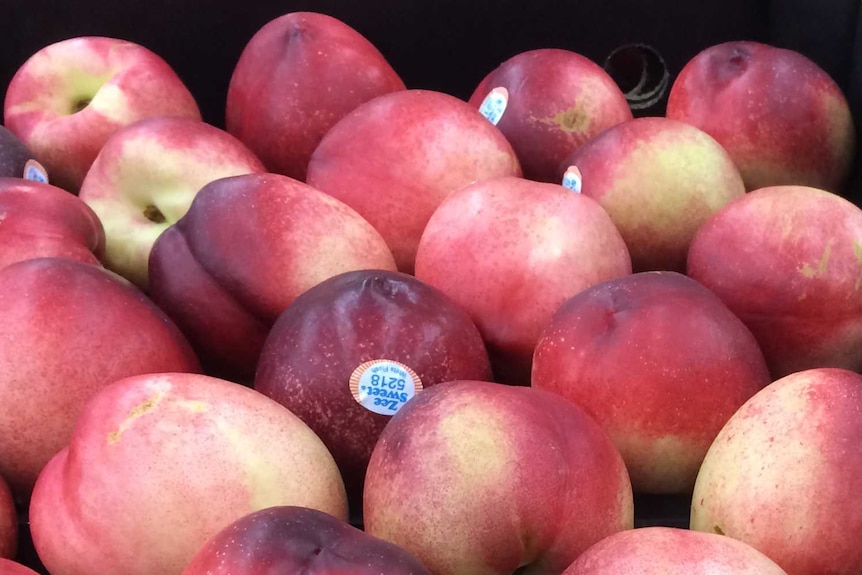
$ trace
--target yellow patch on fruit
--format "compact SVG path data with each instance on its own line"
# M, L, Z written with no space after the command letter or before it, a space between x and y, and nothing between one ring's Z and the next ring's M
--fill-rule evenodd
M119 123L126 123L134 116L129 109L128 104L128 97L120 88L113 84L104 84L94 94L87 105L99 111L100 114Z
M808 519L818 503L816 499L799 499L797 494L808 492L812 483L811 477L824 468L822 447L811 439L811 427L818 424L813 420L807 392L808 382L798 377L792 385L784 385L769 395L769 401L755 399L736 413L716 438L700 469L692 499L691 530L714 532L716 524L729 536L754 544L765 524L780 516L783 523L800 526L787 545L801 545L818 534L812 532L817 526Z
M453 465L452 473L459 481L476 485L497 485L501 477L505 476L513 457L505 442L500 441L509 433L494 414L478 406L462 406L454 413L444 416L439 424L438 433L448 452L449 460Z
M116 443L124 432L130 428L134 421L155 408L161 401L165 395L165 391L158 391L143 402L132 409L129 414L120 424L116 430L109 433L107 439L108 443L112 444Z
M373 534L402 545L413 546L435 573L488 573L481 537L476 536L474 519L488 512L488 506L493 506L493 525L488 528L499 533L500 525L517 524L519 503L516 492L519 484L518 466L522 464L506 439L511 432L505 425L506 410L495 413L496 406L475 405L475 398L454 397L450 403L439 405L440 415L434 414L433 432L423 436L423 445L429 456L423 463L428 466L422 470L421 483L417 498L427 497L428 513L418 522L405 523L405 517L412 517L414 513L404 514L400 494L406 486L397 470L398 484L393 491L391 507L398 510L391 515L381 512L382 506L374 510ZM405 538L405 533L410 533L411 541Z
M810 279L817 278L824 276L827 270L829 260L834 242L834 239L830 239L825 247L820 259L815 267L805 263L799 270L800 274L805 277Z
M660 237L650 238L650 242L660 242L665 245L682 244L689 241L701 222L726 204L737 193L742 194L742 186L736 191L728 181L729 165L724 157L717 152L715 145L705 134L694 134L682 140L677 134L658 132L651 138L638 142L626 156L621 158L617 169L618 177L604 192L600 200L635 253L653 248L638 247L643 241L644 222L649 222L649 229L663 231Z
M70 73L63 78L66 88L56 94L55 106L53 110L59 115L70 115L78 112L86 106L94 97L106 84L114 74L113 70L103 74L82 74L80 70L75 73Z
M832 140L831 144L832 150L852 150L855 146L855 133L853 120L850 112L844 99L836 95L829 95L823 99L826 118L830 127L827 132Z
M856 281L854 285L854 290L857 291L862 287L862 244L858 241L854 241L853 246L853 251L856 258L859 266L859 273L857 277Z
M209 408L209 404L205 402L197 400L183 400L176 402L177 406L183 409L193 413L202 413L207 412Z
M284 500L284 494L281 488L284 479L277 470L272 461L260 456L258 452L250 448L250 439L223 417L216 417L215 421L217 430L228 442L232 447L239 465L238 470L244 479L244 483L248 489L250 509L257 510L281 504Z
M539 269L556 264L569 254L565 248L568 238L571 234L571 223L565 219L551 215L546 217L541 228L534 231L536 241L526 260L529 269Z

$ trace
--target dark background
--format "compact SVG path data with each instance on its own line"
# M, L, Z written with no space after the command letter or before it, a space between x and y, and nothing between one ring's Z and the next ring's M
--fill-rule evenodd
M698 2L675 0L350 0L150 0L5 0L0 16L0 98L16 69L34 52L51 42L78 35L108 35L139 42L168 60L198 100L205 120L223 128L225 99L231 72L247 40L269 20L291 11L306 10L323 12L341 19L371 40L401 75L408 87L441 90L466 100L486 73L504 60L526 49L556 47L574 50L602 64L614 49L629 44L647 44L663 59L672 80L689 58L712 44L730 40L758 40L801 51L822 66L844 88L857 118L862 119L862 23L859 0L705 0ZM636 112L637 116L663 114L665 98L650 107ZM862 199L862 173L846 195Z
M338 17L366 36L380 49L410 88L434 88L466 99L484 75L507 58L523 50L540 47L566 47L600 62L617 46L634 42L651 44L663 57L672 72L678 71L686 59L708 45L729 39L766 39L771 36L769 3L746 0L691 2L645 0L537 0L529 3L506 0L305 0L159 0L139 1L77 0L60 3L53 0L13 0L13 11L4 10L0 33L0 89L4 89L16 68L31 54L48 43L76 35L112 35L141 43L161 55L172 65L199 100L206 120L220 125L230 73L248 39L267 21L289 11L314 10ZM846 75L847 62L834 58L834 50L819 49L832 71ZM824 35L834 43L835 34Z
M574 50L601 63L614 48L631 43L650 44L664 59L672 77L686 61L706 46L726 40L754 39L800 50L824 67L854 99L858 111L862 66L855 40L859 24L859 0L705 0L697 3L674 0L471 0L154 0L145 1L83 0L5 0L0 19L0 96L17 68L35 51L49 43L77 35L108 35L136 41L157 52L173 66L199 100L207 121L221 126L227 86L233 68L246 42L266 22L289 11L314 10L338 17L366 36L379 48L411 88L438 89L466 99L485 74L512 55L531 48L558 47Z

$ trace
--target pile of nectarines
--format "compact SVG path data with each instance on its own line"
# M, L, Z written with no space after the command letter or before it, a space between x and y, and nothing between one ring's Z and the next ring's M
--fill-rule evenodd
M673 78L663 114L635 117L625 93L603 67L572 51L544 46L516 54L477 79L471 98L407 86L373 43L334 16L293 11L264 24L238 55L226 95L225 126L204 122L196 99L166 60L142 45L109 36L75 37L48 45L25 60L6 89L0 142L0 575L156 575L235 575L299 573L486 575L736 574L857 575L862 568L862 210L844 194L857 156L854 122L841 89L818 65L800 53L752 41L706 46ZM641 496L682 497L692 510L679 525L639 521ZM32 540L35 558L19 553L24 538Z

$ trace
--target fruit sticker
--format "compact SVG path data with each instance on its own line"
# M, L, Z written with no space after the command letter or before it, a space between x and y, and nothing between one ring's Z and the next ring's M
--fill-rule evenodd
M582 183L582 175L579 169L575 166L570 166L565 173L562 180L562 186L576 193L581 193Z
M504 87L496 87L490 91L481 104L479 110L480 113L494 125L496 126L501 119L507 107L509 96L507 89Z
M23 176L24 179L48 184L48 177L46 169L38 162L36 160L30 159L25 164Z
M364 407L373 412L384 415L393 415L422 388L421 380L415 372L407 366L395 361L384 359L379 359L366 362L356 368L350 378L350 390L355 400Z

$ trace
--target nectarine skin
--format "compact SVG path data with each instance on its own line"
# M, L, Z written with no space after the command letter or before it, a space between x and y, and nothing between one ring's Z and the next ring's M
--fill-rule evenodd
M354 516L361 516L363 483L369 457L381 433L396 411L378 413L357 402L349 386L352 374L367 362L384 359L406 366L416 375L422 388L457 379L491 380L492 376L488 355L479 331L466 312L438 290L407 274L384 270L355 270L326 280L299 296L279 317L268 336L259 362L254 384L255 389L284 405L301 418L318 434L331 451L343 475Z
M90 167L109 137L119 129L144 118L159 116L175 116L201 121L201 114L194 97L165 60L144 46L117 38L94 36L84 36L66 39L46 46L28 58L17 71L7 87L4 108L6 127L20 138L32 151L47 170L51 183L76 194Z
M338 121L362 103L384 94L405 89L404 83L376 47L357 31L335 17L313 12L292 12L269 21L254 34L244 48L234 68L228 88L226 102L226 130L241 140L261 158L269 171L289 176L302 181L306 178L308 161L322 138Z
M522 178L507 177L490 179L466 186L446 198L430 219L422 235L417 252L415 276L438 289L469 312L486 342L494 367L495 381L529 385L531 361L536 342L555 311L568 297L596 283L631 273L631 260L623 239L605 210L591 198L571 192L559 185L532 181Z
M184 336L159 308L128 282L101 267L62 258L35 258L15 263L0 270L0 374L0 402L6 414L0 421L0 474L6 478L17 498L27 500L39 473L51 457L67 444L76 420L87 401L101 389L122 377L160 371L195 372L200 370L199 362Z
M612 126L585 143L565 158L558 168L559 182L569 166L576 166L581 174L581 193L594 199L607 211L626 242L635 272L662 270L685 272L687 251L693 236L706 220L725 205L745 193L744 183L732 159L716 140L701 130L688 124L661 117L641 117Z
M787 575L774 561L750 546L737 540L712 533L703 533L685 529L655 526L629 530L611 535L590 548L580 556L564 571L562 575Z
M773 380L795 371L818 367L840 367L862 371L862 210L842 197L823 190L799 186L773 186L752 191L728 205L703 224L691 242L686 273L715 293L752 331L769 365Z
M443 200L454 191L472 182L500 176L522 176L522 171L515 152L502 133L466 102L447 94L430 90L411 89L380 96L360 106L337 123L324 137L310 159L307 178L309 184L343 201L355 209L381 233L392 251L400 271L413 274L417 245L428 220Z
M751 545L771 558L790 575L813 575L817 574L854 575L862 571L862 547L858 536L862 531L862 500L859 496L859 480L862 468L862 375L839 368L817 368L793 373L771 384L748 401L727 423L710 448L698 476L692 499L691 529L723 534Z
M0 558L0 575L38 575L37 572L21 564L11 560L3 558Z
M643 272L597 284L573 296L559 308L537 344L533 362L532 386L559 394L584 409L607 431L625 459L635 492L690 494L702 459L723 425L746 400L772 381L766 363L753 335L716 295L692 279L675 272Z
M592 60L569 50L553 48L544 48L526 51L513 56L487 75L475 89L468 102L478 109L492 89L504 87L508 94L508 103L497 125L511 143L517 154L526 178L547 182L559 183L557 171L559 163L581 145L607 128L621 122L632 119L632 112L624 94L608 73Z
M148 261L153 244L161 233L185 215L200 189L214 180L247 173L265 173L265 168L256 155L234 136L212 125L186 118L172 117L157 117L142 120L117 130L99 151L80 188L79 195L99 217L105 230L106 244L103 265L134 283L144 291L148 291Z
M346 521L347 517L346 495L338 469L323 443L307 426L281 405L245 386L199 374L157 373L121 379L94 396L79 416L69 444L51 459L38 479L30 505L31 534L37 554L52 575L86 575L96 568L102 575L179 575L207 540L234 521L254 511L278 505L295 505L315 508Z
M52 185L29 181L19 178L0 178L0 211L3 215L0 230L0 268L16 262L37 257L63 257L99 266L105 249L105 235L101 222L87 204L74 195Z
M386 242L376 230L349 206L295 179L276 174L249 174L219 179L204 186L196 195L187 213L174 225L163 232L155 242L149 259L150 295L186 334L209 373L251 384L266 336L280 314L302 293L325 279L350 270L363 269L395 270L395 262Z
M734 41L711 46L695 56L681 70L669 92L666 116L698 127L711 135L727 150L740 170L748 190L777 185L803 185L841 192L852 170L856 146L856 132L848 103L837 83L819 66L801 53L758 42Z
M292 506L275 506L258 511L239 519L210 539L184 570L182 575L284 575L290 573L300 573L328 575L431 575L413 554L393 544L371 536L346 522L314 509Z
M561 573L582 551L610 534L633 527L632 489L622 458L606 434L587 413L557 395L537 389L486 382L456 381L439 384L420 393L395 415L384 430L370 460L365 485L364 515L366 531L410 550L436 575L472 573L509 575L522 566L527 573Z

